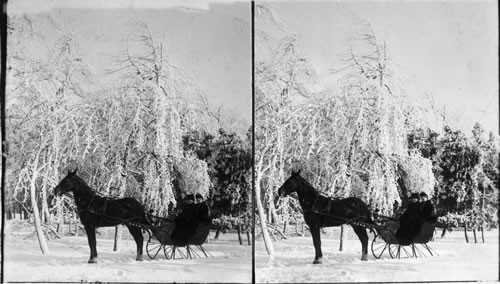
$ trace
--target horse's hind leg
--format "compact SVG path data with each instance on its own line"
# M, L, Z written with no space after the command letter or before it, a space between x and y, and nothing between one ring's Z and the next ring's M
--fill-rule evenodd
M361 260L365 261L369 259L367 258L368 254L368 235L365 228L360 226L352 225L353 230L354 230L361 242L362 246L362 255Z
M90 257L88 261L88 263L97 263L96 258L97 258L96 241L96 234L95 227L93 226L84 226L86 231L89 245L90 249Z
M143 253L143 243L144 237L143 237L141 228L131 225L127 225L127 227L129 231L133 237L136 243L137 247L137 255L136 260L138 261L142 261Z
M319 227L311 226L310 225L310 229L313 240L313 242L315 249L315 258L313 262L313 264L321 264L322 253L321 248L321 240L320 229Z

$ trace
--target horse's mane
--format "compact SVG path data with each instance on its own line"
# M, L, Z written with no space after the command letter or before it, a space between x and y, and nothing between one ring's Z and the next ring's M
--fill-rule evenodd
M314 193L316 196L320 196L331 199L336 200L343 199L339 197L334 197L328 196L324 193L319 191L305 179L301 176L298 177L300 178L299 180L302 184L303 187L310 192Z
M76 174L73 176L75 180L79 186L79 189L83 189L88 192L93 194L97 194L84 180L77 175Z
M314 193L316 195L320 195L320 192L305 179L301 176L297 176L299 177L299 181L301 182L303 187L308 191Z
M120 199L119 197L107 196L100 192L94 190L80 177L76 175L74 175L75 179L79 186L79 189L83 189L87 192L100 197L105 198L109 200L113 200Z

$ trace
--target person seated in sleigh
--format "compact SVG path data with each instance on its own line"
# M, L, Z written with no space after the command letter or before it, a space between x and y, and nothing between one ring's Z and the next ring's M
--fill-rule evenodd
M424 223L424 219L422 216L421 211L422 205L420 201L420 197L418 193L412 193L409 199L409 204L405 212L399 217L399 221L400 225L395 235L399 243L403 245L408 245L412 243L414 238L419 233L423 223Z
M196 213L197 217L201 224L202 223L210 223L212 219L210 216L210 210L208 205L201 194L197 193L196 196Z
M200 221L198 217L197 210L197 204L193 203L195 199L193 194L189 194L184 199L184 205L181 212L174 218L175 227L172 233L171 238L173 239L177 246L184 246L188 243L189 239L193 236Z
M435 213L435 209L433 204L431 200L429 200L427 195L425 192L421 192L420 195L420 212L421 216L425 223L426 222L436 222L437 218Z

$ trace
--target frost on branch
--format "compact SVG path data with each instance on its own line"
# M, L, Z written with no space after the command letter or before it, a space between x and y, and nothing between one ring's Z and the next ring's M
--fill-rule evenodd
M198 193L205 197L204 198L208 197L210 185L210 179L209 179L207 163L197 158L190 155L188 155L185 157L179 158L176 163L176 168L182 176L179 181L182 192L187 195L192 194L194 195Z

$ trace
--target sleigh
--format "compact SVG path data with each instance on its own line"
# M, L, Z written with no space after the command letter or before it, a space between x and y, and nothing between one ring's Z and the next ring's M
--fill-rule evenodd
M427 244L433 238L436 222L424 222L418 234L414 237L410 243L402 243L397 239L395 235L400 225L398 220L394 218L382 216L378 216L381 217L379 221L380 225L374 228L376 233L371 245L372 254L378 259L381 258L385 251L392 258L407 258L429 256L433 256L438 254Z
M151 259L155 259L162 251L166 259L187 258L201 257L203 256L207 257L212 256L208 250L203 245L207 239L211 225L210 223L200 223L197 227L195 232L190 236L188 240L184 240L180 242L172 238L172 233L175 228L175 224L173 220L166 218L155 217L153 221L153 225L146 230L149 236L146 247L147 254Z

